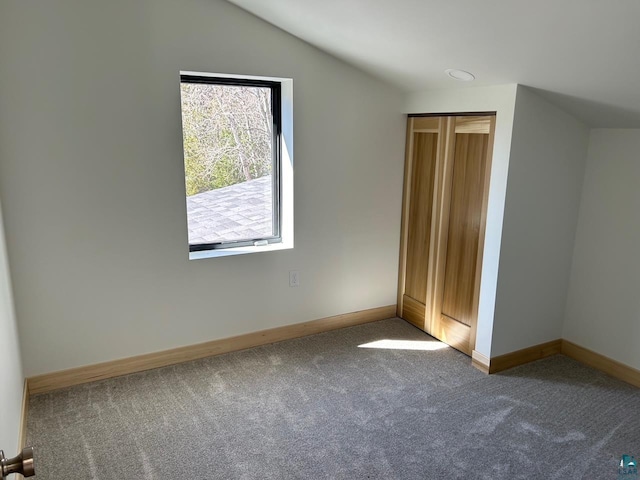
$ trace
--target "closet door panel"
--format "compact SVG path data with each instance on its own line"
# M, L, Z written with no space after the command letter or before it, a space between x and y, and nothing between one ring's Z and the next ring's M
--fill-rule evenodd
M429 251L432 209L433 186L438 134L434 133L414 133L413 144L413 156L411 178L411 196L408 219L407 253L406 264L405 295L424 305L426 300L427 280L427 270L429 258Z
M489 135L480 134L456 133L454 162L451 183L451 194L445 270L442 304L442 314L467 326L471 326L475 316L474 299L478 249L480 233L485 177L485 166L489 139Z

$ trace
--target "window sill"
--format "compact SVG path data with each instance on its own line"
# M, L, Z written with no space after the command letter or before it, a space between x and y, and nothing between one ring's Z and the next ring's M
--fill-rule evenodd
M284 250L293 248L293 242L282 242L280 243L275 243L263 246L253 246L239 247L224 249L216 249L199 251L189 252L189 260L193 260L209 258L214 258L247 254L263 252Z

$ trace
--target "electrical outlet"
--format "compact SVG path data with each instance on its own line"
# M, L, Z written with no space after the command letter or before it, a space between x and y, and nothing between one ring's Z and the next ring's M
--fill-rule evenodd
M292 287L297 287L300 285L300 281L299 272L297 271L290 271L289 274L289 286Z

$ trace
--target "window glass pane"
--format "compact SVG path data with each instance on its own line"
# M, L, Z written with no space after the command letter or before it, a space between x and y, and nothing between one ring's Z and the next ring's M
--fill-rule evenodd
M274 220L274 197L272 176L274 172L273 137L273 121L270 88L240 85L223 85L182 82L181 90L185 172L189 241L190 245L227 242L250 241L277 236L277 224Z

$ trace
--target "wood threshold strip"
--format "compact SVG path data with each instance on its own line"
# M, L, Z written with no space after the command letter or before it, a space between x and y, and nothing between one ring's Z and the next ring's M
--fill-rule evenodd
M333 316L316 320L284 326L188 346L121 359L34 376L27 379L28 393L32 395L81 384L157 368L268 344L376 321L396 317L396 304L381 307ZM23 419L27 414L23 412Z

